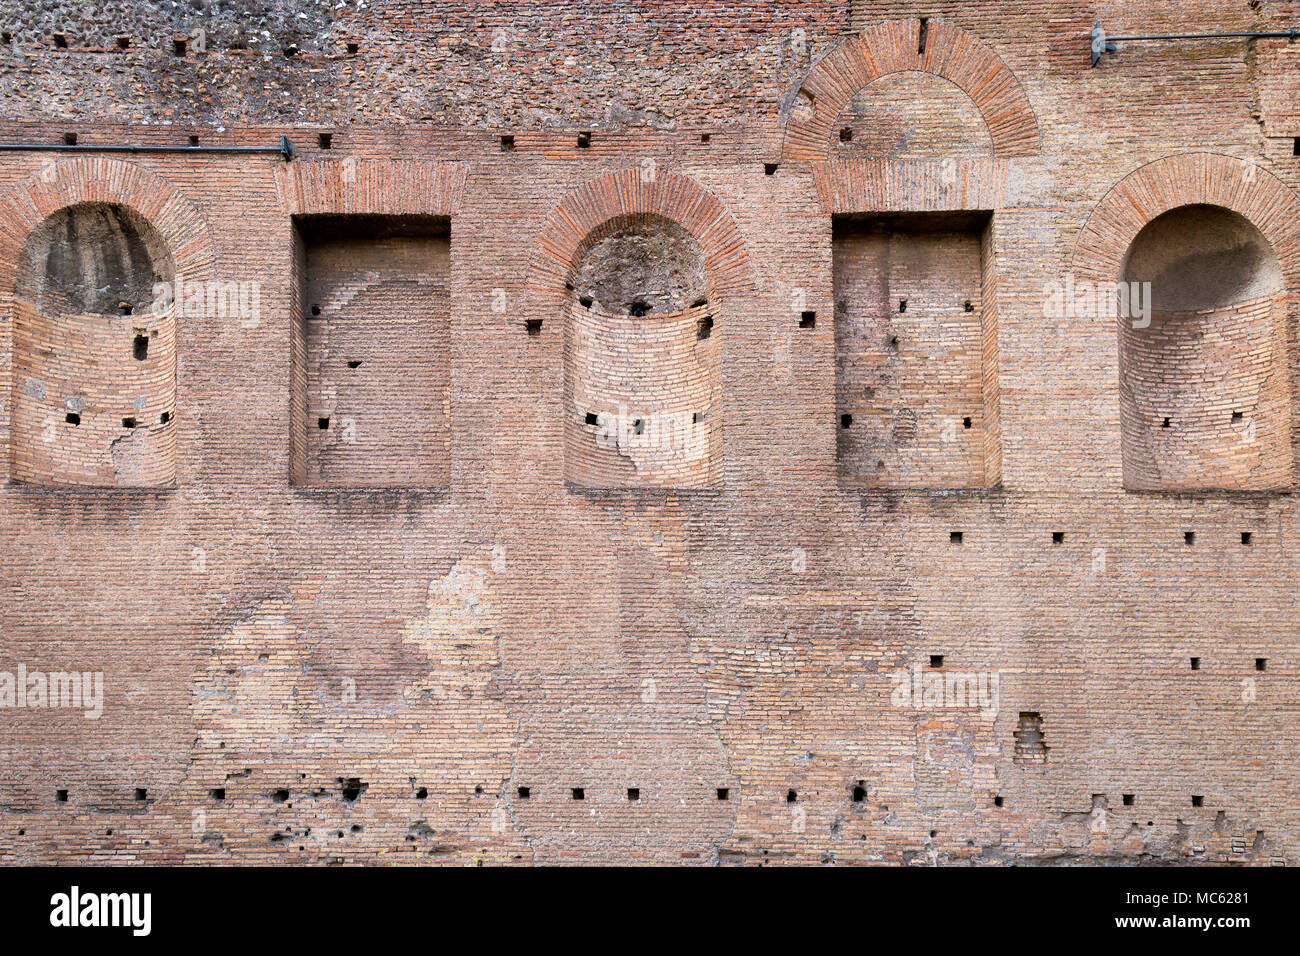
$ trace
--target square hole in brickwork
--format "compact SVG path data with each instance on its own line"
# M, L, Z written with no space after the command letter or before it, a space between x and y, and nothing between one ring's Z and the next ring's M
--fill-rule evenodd
M525 800L530 798L531 791L529 787L525 786L521 786L517 788L517 795L519 799L523 799Z
M712 316L705 316L698 320L697 327L697 339L703 340L709 338L714 325L714 321Z
M187 40L183 38L178 38L173 40L173 54L178 57L185 57L187 50Z
M65 49L69 46L65 35L61 33L56 33L52 35L53 46L59 49Z
M0 44L9 45L12 41L12 34L8 31L0 32Z
M581 800L585 799L585 793L584 788L579 787L571 788L571 795L573 800Z
M333 134L328 132L323 132L318 134L318 147L323 150L328 150L332 148L332 138Z
M968 430L972 428L973 422L972 417L964 417L962 421L963 429Z
M797 802L798 796L796 790L791 789L787 791L786 798L786 802L790 803Z
M273 802L285 802L289 799L290 793L288 789L281 788L273 791L272 796Z
M215 801L224 801L226 794L224 788L213 788L209 790L209 798Z
M766 163L764 166L764 174L768 176L774 175L777 171L779 164L775 163Z
M1166 429L1170 427L1171 419L1168 417L1163 418L1161 427Z
M77 145L77 134L74 132L65 132L63 139L65 145Z
M526 333L530 336L536 336L541 335L543 320L539 319L525 319L525 325Z
M1190 546L1195 543L1195 531L1186 531L1184 534L1184 541L1186 545Z
M1012 734L1015 740L1014 761L1018 763L1045 763L1048 749L1045 744L1043 722L1039 712L1020 712L1016 731Z
M1135 801L1135 796L1132 794L1122 794L1122 804L1125 806L1133 806Z
M339 780L342 797L347 802L355 802L364 791L368 789L369 784L365 783L358 778L340 778Z
M1293 141L1293 155L1300 156L1300 138L1294 138Z
M1196 671L1201 669L1201 658L1194 656L1189 658L1190 670Z
M1267 658L1260 657L1255 659L1255 671L1265 671L1267 667Z
M132 355L134 360L139 361L147 360L149 347L149 339L147 335L141 334L136 334L133 339Z
M1001 808L1004 804L1004 800L1003 796L999 795L995 795L993 801L995 807Z
M445 216L311 215L294 217L294 255L299 283L298 300L312 317L297 312L294 330L293 456L292 479L295 485L362 488L443 488L448 483L450 464L450 221Z
M1252 532L1246 531L1240 532L1240 540L1242 545L1247 546L1252 545Z
M929 664L931 668L938 669L943 667L944 660L944 656L940 654L933 654L929 656Z
M513 135L509 134L505 134L500 136L499 142L501 151L506 152L513 151L515 148L515 139Z
M134 792L134 799L137 801L145 801L147 798L147 788L136 788Z
M729 788L722 787L716 789L716 799L724 801L729 799Z
M345 49L349 55L354 56L358 54L359 50L359 44L356 42L346 42Z
M424 800L428 798L428 791L426 787L421 787L417 789L415 796L419 800Z
M592 133L589 131L583 131L578 134L577 139L577 148L584 149L590 148L591 144Z
M901 314L906 313L907 309L908 301L905 299L900 299L898 305L898 312Z
M640 797L640 792L639 788L627 788L627 799L630 801L639 801Z
M598 424L599 417L597 413L589 412L585 416L585 424L589 426L594 426Z
M68 412L65 416L65 422L75 426L79 425L81 421L79 413Z
M964 535L962 531L950 531L950 543L955 544L959 544L963 543Z
M166 411L165 411L160 414L160 423L164 424L168 423L171 419L171 413Z
M805 311L801 313L799 327L805 329L811 329L815 327L816 323L816 311Z
M122 420L122 427L128 429L133 429L136 427L137 423L136 419L132 417L124 417Z
M976 310L971 300L965 300L963 306L964 312L968 313L972 313Z
M853 418L852 414L846 413L840 415L840 427L846 429L852 426Z
M68 797L69 791L66 789L56 789L56 802L68 802Z
M1191 800L1192 806L1196 808L1203 807L1203 795L1192 795Z
M840 129L839 138L841 142L851 142L853 138L853 131L851 127L845 127Z
M861 803L866 800L867 792L863 781L859 781L852 789L851 798L853 803Z
M1051 537L1052 543L1058 545L1063 543L1065 538L1065 533L1061 531L1052 532Z
M700 142L706 144L710 142L711 137L711 133L702 133L700 136Z

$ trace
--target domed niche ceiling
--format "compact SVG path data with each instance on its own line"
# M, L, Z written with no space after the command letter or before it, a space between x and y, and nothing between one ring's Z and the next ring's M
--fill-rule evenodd
M589 236L577 263L566 308L566 478L575 485L598 488L707 487L721 480L720 359L720 318L709 298L709 282L704 256L696 239L677 223L651 214L614 219Z

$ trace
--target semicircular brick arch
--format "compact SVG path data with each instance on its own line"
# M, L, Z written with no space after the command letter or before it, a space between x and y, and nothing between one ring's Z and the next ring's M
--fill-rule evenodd
M86 156L55 163L21 181L0 198L0 295L11 296L22 250L29 234L46 218L64 208L85 203L117 204L131 209L148 221L162 238L174 262L176 274L192 279L210 278L214 267L214 252L209 230L195 206L170 184L141 166L101 156Z
M711 296L724 297L752 287L753 275L743 239L731 214L714 195L684 176L659 170L649 182L642 168L633 168L610 173L588 182L569 194L548 216L540 232L531 258L527 290L530 307L561 307L584 250L607 222L639 215L658 216L678 224L696 239L704 255Z
M1175 208L1191 205L1219 206L1237 212L1262 232L1279 258L1289 291L1300 289L1300 200L1293 191L1267 170L1245 159L1210 153L1190 153L1158 159L1134 171L1112 187L1092 211L1077 240L1071 270L1076 277L1096 281L1119 281L1127 252L1140 231L1155 218Z
M966 93L978 109L989 131L995 157L1030 156L1040 151L1039 124L1025 91L1007 65L987 44L958 27L936 20L927 21L925 52L919 52L922 25L918 18L879 23L850 38L811 69L795 96L794 105L809 114L802 118L792 114L784 133L783 158L789 161L824 161L828 156L833 126L840 113L856 93L886 75L905 72L927 72L949 80Z

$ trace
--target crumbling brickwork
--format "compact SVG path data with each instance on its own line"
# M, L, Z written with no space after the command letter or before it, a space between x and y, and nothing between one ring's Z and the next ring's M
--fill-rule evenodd
M1295 45L1280 39L1130 44L1090 65L1088 33L1270 31L1300 25L1300 2L1057 2L567 3L211 3L202 8L124 0L75 17L48 6L0 2L0 144L179 147L181 152L0 151L0 862L917 864L1294 863L1300 858L1296 512L1300 162ZM644 449L598 446L599 415L626 402L630 418L692 416L687 441ZM1177 296L1207 262L1236 293L1190 304ZM1118 282L1152 282L1150 320L1114 311ZM124 294L147 278L186 291L169 311ZM1151 226L1208 208L1214 229Z

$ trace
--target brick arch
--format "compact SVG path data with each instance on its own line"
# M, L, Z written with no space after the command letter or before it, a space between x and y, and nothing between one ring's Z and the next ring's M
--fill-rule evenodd
M214 267L214 252L209 230L195 206L170 184L141 166L101 156L87 156L60 161L24 179L0 198L0 296L11 297L24 244L32 231L49 216L67 207L89 202L122 205L142 216L158 233L170 253L177 274L189 279L211 278Z
M965 92L982 115L991 137L996 158L1032 155L1041 149L1038 122L1025 90L1002 59L987 45L967 31L941 21L929 20L924 53L919 53L921 21L917 19L880 22L845 42L813 66L794 95L793 104L811 104L811 115L806 120L790 116L784 135L783 158L790 161L825 161L835 120L857 92L884 76L905 72L926 72L944 78Z
M643 168L633 168L613 172L588 182L566 196L548 216L535 243L530 263L527 292L530 309L560 309L566 297L566 284L573 279L583 252L608 222L639 215L657 216L679 224L697 240L703 252L712 297L735 295L753 286L753 276L744 241L731 214L714 195L687 177L657 169L652 181L647 181Z
M1118 281L1130 245L1145 226L1163 213L1187 205L1213 205L1232 210L1251 222L1267 238L1280 262L1289 292L1300 290L1300 200L1293 191L1267 170L1240 158L1210 153L1190 153L1158 159L1135 170L1111 188L1092 211L1077 240L1071 270L1076 277L1093 281Z

